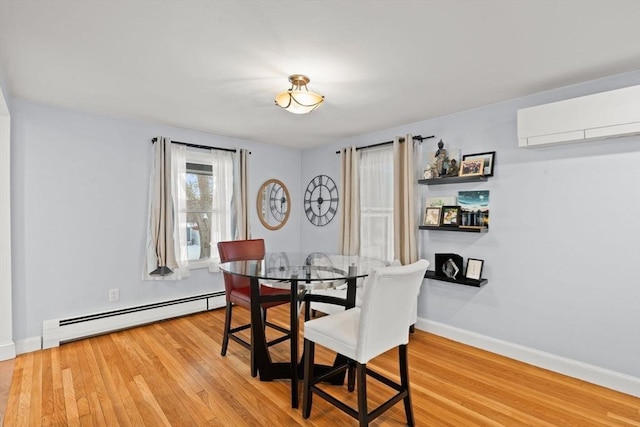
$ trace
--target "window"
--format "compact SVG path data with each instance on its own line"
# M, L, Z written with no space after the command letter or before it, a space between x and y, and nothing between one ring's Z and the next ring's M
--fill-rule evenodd
M231 239L233 235L231 229L233 181L233 166L232 153L216 150L209 152L195 149L186 151L185 199L186 227L186 252L189 268L196 268L209 266L210 260L218 258L217 245L218 241Z
M393 146L384 146L360 151L359 169L361 222L360 229L360 255L375 258L392 261L394 256L393 213Z

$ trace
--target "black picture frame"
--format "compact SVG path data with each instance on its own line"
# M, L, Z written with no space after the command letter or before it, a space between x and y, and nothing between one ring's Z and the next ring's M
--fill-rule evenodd
M458 227L461 223L460 206L443 206L440 221L440 225L444 227Z
M467 154L463 155L462 161L468 160L483 159L483 176L490 177L494 175L495 160L496 152L492 151L493 152L485 152L481 153Z
M465 278L479 281L482 277L482 273L484 262L483 260L470 258L467 261L467 265L465 271Z

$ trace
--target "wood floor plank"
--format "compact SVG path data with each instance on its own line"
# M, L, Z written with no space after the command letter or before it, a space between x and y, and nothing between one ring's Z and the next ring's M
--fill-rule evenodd
M303 420L300 410L290 408L290 382L285 380L263 382L250 376L249 350L231 341L225 358L220 355L225 310L215 310L64 344L60 347L22 355L15 360L12 382L7 401L4 425L8 427L85 425L90 426L296 426L325 427L339 425L358 425L355 421L319 398L314 398L311 418ZM446 426L640 426L640 399L529 365L417 330L409 344L409 361L413 406L417 425ZM398 379L397 353L394 349L369 363L372 369ZM400 426L406 423L403 405L398 404L374 422L374 426ZM368 384L370 407L384 401L392 392L385 386L372 379ZM288 361L290 345L285 342L269 348L273 361ZM355 405L356 393L349 393L345 387L325 386L344 403ZM269 320L286 327L288 320L287 308L277 307L269 310ZM316 360L321 363L332 363L334 355L325 349L316 348ZM248 322L250 316L246 310L234 310L234 323ZM268 329L267 334L276 338L277 333Z
M101 401L109 401L113 408L118 425L127 426L144 425L144 422L137 407L136 407L126 386L125 386L119 371L113 362L112 349L110 345L112 338L111 334L93 339L92 346L101 376L104 380L105 391L100 394ZM107 406L102 403L102 407Z

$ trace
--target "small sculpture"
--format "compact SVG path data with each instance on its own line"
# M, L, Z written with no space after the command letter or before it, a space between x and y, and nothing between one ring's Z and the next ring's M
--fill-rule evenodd
M432 179L438 177L438 174L436 169L434 165L428 164L427 164L425 168L424 173L423 175L424 179Z
M436 169L439 175L445 175L446 173L445 167L445 163L448 159L447 155L447 151L444 147L444 143L441 139L438 143L438 149L435 154L436 164Z
M451 159L450 162L449 167L446 174L448 176L458 176L459 174L459 167L455 159Z

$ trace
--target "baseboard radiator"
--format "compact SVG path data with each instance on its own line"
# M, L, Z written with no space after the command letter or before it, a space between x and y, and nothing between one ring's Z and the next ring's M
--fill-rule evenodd
M171 318L214 309L225 306L225 292L212 293L172 300L92 314L62 319L43 320L42 349L56 347L63 343L158 321Z

